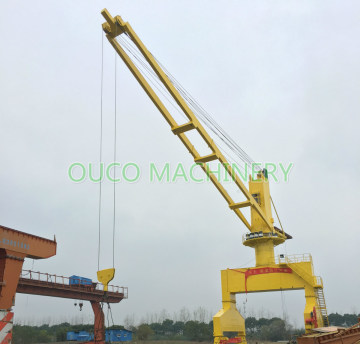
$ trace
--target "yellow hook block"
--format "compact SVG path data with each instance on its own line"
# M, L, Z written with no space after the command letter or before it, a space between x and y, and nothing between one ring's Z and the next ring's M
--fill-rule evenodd
M99 282L103 284L104 288L104 291L108 291L108 285L111 280L113 280L115 273L115 269L113 268L109 268L111 269L106 269L97 271L97 277Z

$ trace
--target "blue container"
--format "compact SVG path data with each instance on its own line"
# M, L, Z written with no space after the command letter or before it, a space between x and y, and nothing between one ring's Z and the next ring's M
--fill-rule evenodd
M121 330L113 329L111 330L106 330L106 342L120 342L131 341L132 339L132 332L127 330ZM89 341L93 341L94 337L94 335L93 334L86 331L70 331L68 332L67 333L67 341L78 341L82 342Z
M71 275L69 279L69 285L76 285L81 286L79 285L89 286L87 285L91 286L92 284L92 280L88 278L83 277L74 275Z
M81 278L80 276L72 275L71 277L70 275L69 281L69 285L80 285Z
M67 341L80 341L84 342L85 341L89 341L93 340L93 335L86 331L69 331L71 332L67 332Z
M92 280L88 278L81 277L81 284L84 285L90 285L91 287L92 283Z
M72 331L71 332L67 332L66 340L69 341L76 341L77 339L77 333Z
M106 330L106 341L109 342L120 342L131 341L132 339L132 332L127 330L121 330L114 329L110 330Z

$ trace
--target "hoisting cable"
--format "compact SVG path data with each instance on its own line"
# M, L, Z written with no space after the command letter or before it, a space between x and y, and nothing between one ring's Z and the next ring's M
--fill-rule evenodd
M114 149L113 164L114 168L113 175L114 173L113 184L113 213L112 236L112 268L100 270L101 242L101 216L102 194L102 176L103 166L102 162L103 138L103 95L104 73L104 34L102 29L102 31L101 76L101 95L100 124L100 160L99 207L99 222L98 245L98 263L97 278L100 283L102 283L105 297L108 290L108 283L114 278L115 272L115 238L116 216L116 158L117 154L116 150L117 142L117 100L116 96L117 92L117 56L115 51L115 75L114 108Z
M174 86L192 111L206 127L216 135L237 158L235 158L230 154L226 154L226 150L224 150L224 155L230 160L236 161L238 157L245 165L246 168L248 166L260 173L261 167L255 164L255 162L230 136L215 120L191 95L166 68L156 57L149 52L162 69L169 80ZM133 63L139 70L147 81L153 85L164 97L174 109L186 119L187 119L184 112L177 103L156 72L140 51L127 32L125 34L117 37L117 41L128 54ZM272 198L270 198L282 231L284 233L283 227ZM242 166L242 164L238 164L238 166L245 170ZM225 148L218 144L223 149Z
M175 104L173 98L169 99L169 95L165 94L165 92L168 93L163 84L153 70L148 66L147 66L146 62L141 59L140 56L137 56L133 48L130 47L126 41L119 37L118 39L126 49L129 54L133 56L135 60L132 60L136 67L141 71L143 75L148 81L150 83L160 92L169 103L183 118L188 119L183 112L179 110L179 108ZM224 154L228 160L232 160L234 163L238 160L231 155L224 152ZM237 165L245 172L244 167L240 164ZM220 138L223 142L228 145L226 141L221 137ZM196 113L191 104L189 104L190 108ZM223 148L219 143L218 146L222 148L225 152L224 146ZM210 128L215 134L217 133L213 129L214 128ZM147 73L153 77L151 79ZM141 66L145 68L146 72L144 70ZM198 113L199 118L200 117ZM231 150L234 151L234 149Z
M255 161L236 143L214 119L190 94L164 66L153 54L152 56L163 70L166 75L184 99L185 101L194 113L224 144L239 158L248 166L253 166ZM144 57L139 51L132 41L130 36L125 32L125 35L117 37L118 41L127 52L127 53L133 57L132 61L141 72L146 79L161 93L174 109L184 117L184 113L180 111L175 101L166 88L156 73L148 63ZM271 198L273 206L281 228L283 232L283 228L273 201ZM262 169L258 166L254 165L255 170L259 171ZM236 162L233 156L230 155L231 159Z
M113 159L115 164L116 163L117 153L117 54L115 50L115 82L114 87L115 91L114 98L114 159ZM115 251L115 239L116 217L116 168L114 165L113 191L113 244L113 248L112 246L113 252L112 251L113 256L112 258L113 260L113 267L114 269Z
M282 225L282 224L278 215L275 205L271 196L270 195L270 199L272 204L278 220L279 222L279 224L283 233L284 233L284 231Z
M134 57L135 60L131 60L135 65L142 73L147 80L149 82L158 90L175 110L185 119L188 119L183 112L179 110L175 103L173 99L168 93L163 84L160 80L156 74L147 64L141 57L142 55L138 54L135 49L130 46L126 41L120 37L117 37L118 41L120 41L127 52ZM145 70L149 74L148 76L145 72Z
M101 213L102 191L102 155L103 133L103 78L104 70L103 72L104 66L104 32L105 31L101 30L102 34L101 60L101 85L100 108L100 149L99 158L100 170L99 193L99 198L98 225L98 270L100 270L100 261L101 239Z
M278 214L274 203L271 196L270 195L270 199L272 204L278 220L280 227L283 233L285 233L283 229L283 227ZM286 239L284 244L285 248L285 252L287 256L287 242Z
M287 312L285 296L283 290L281 290L281 297L282 309L283 315L283 319L287 324ZM286 326L288 325L286 324L285 324Z
M112 326L114 326L114 322L112 312L112 310L109 302L108 305L108 309L110 312L110 314Z
M168 93L163 84L157 76L155 72L148 66L147 66L146 62L141 59L140 56L136 55L135 51L125 40L120 37L116 38L121 42L123 47L126 49L129 54L133 56L135 60L132 60L136 67L141 71L144 76L164 97L175 110L185 119L188 119L183 112L179 110L179 109L174 103L173 98L169 99L169 95L165 94L166 91ZM224 153L228 160L232 160L235 163L237 159L230 155L231 154ZM141 67L145 68L146 72L152 76L152 78L149 77ZM244 167L239 164L239 167L245 172ZM226 150L222 146L218 144L221 149Z
M107 326L109 330L110 327L110 323L112 328L114 328L115 325L113 320L112 311L109 303L107 303L107 307L108 306L106 318L108 326ZM111 336L109 331L109 343L111 343ZM110 318L111 316L111 324L110 322ZM106 335L106 330L105 332L105 337ZM110 316L109 315L110 313Z
M244 318L246 318L246 305L248 301L247 296L247 295L246 293L245 300L243 302L243 310Z
M106 323L107 321L107 329L111 328L110 327L109 318L109 307L107 310L106 317L106 322L105 319L104 318L105 331L104 336L105 334L105 338L104 338L106 343L107 343L109 342L106 339ZM111 342L111 340L109 340L110 344ZM107 304L109 305L108 302ZM111 337L110 335L109 337ZM105 315L104 316L105 318Z
M153 56L157 62L165 72L165 73L181 94L195 110L195 111L209 123L214 126L223 137L230 142L232 146L238 150L239 154L241 154L244 159L249 163L254 163L254 160L250 158L250 157L225 131L214 119L188 92L164 66Z
M206 126L234 152L243 162L249 165L253 164L254 162L246 152L239 146L236 143L215 121L210 114L205 111L181 85L153 55L154 58L164 71L169 79L182 96L192 110ZM159 79L157 75L144 59L143 55L139 53L138 49L132 46L133 44L130 37L127 34L128 39L126 42L125 38L119 37L118 39L121 43L124 49L138 61L142 65L143 69L133 61L142 72L147 79L151 81L151 76L168 94L168 92L163 83ZM143 68L145 68L149 76L144 73ZM255 169L260 170L260 168L255 165ZM170 100L166 97L168 101Z
M110 319L109 314L109 303L107 303L108 306L106 318L108 326L107 326L109 329L110 325L109 317Z

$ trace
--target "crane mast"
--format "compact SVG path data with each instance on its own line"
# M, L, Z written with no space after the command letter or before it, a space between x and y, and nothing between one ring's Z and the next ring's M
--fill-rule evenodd
M246 343L244 319L236 309L236 294L252 292L305 289L306 303L304 314L305 327L307 331L315 327L326 325L327 317L321 277L314 276L313 270L312 259L310 255L293 256L282 256L275 258L274 247L285 242L291 236L274 226L274 220L272 216L270 191L266 171L260 171L255 179L249 178L249 189L244 184L238 174L202 125L172 82L153 56L147 49L128 22L123 21L120 16L114 17L105 9L101 12L106 21L102 26L108 40L115 50L170 126L172 132L180 139L194 159L195 163L199 165L226 201L230 207L251 233L243 236L243 245L255 248L256 267L241 269L226 269L221 272L223 308L214 317L214 342L221 344L239 342ZM135 45L187 118L188 122L179 124L175 119L116 38L121 34L126 34ZM230 176L246 200L238 202L232 198L213 171L210 172L208 162L218 161ZM186 134L194 130L195 129L210 150L210 154L200 155ZM243 214L242 209L250 207L251 219L250 223ZM233 333L234 338L230 339L223 332Z

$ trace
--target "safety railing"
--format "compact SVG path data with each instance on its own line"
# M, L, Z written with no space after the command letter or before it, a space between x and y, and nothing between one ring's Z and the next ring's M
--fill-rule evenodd
M305 262L311 262L312 264L312 258L311 254L301 254L287 255L281 254L276 257L276 263L278 264L285 263L287 264Z
M312 285L316 286L317 287L323 287L323 282L321 277L319 276L314 276L314 273L311 254L301 254L287 255L281 254L276 257L276 264L293 264L305 262L311 263L311 274L310 274L301 268L299 267L292 266L292 268L296 271L297 269L299 273L303 276L307 276L308 281L312 280Z
M315 284L315 285L323 287L323 281L321 276L314 276Z
M256 239L266 237L278 237L278 233L274 232L266 232L258 231L260 232L255 232L243 234L242 239L243 244L244 242L252 239Z
M75 289L84 288L91 288L91 290L96 290L103 291L103 284L96 282L92 282L91 280L75 277L68 277L52 274L35 271L27 270L21 270L20 278L36 281L44 282L50 284L56 284L61 285L67 288L77 288ZM128 297L128 287L123 287L111 285L108 285L108 292L119 293L123 294L124 299Z

